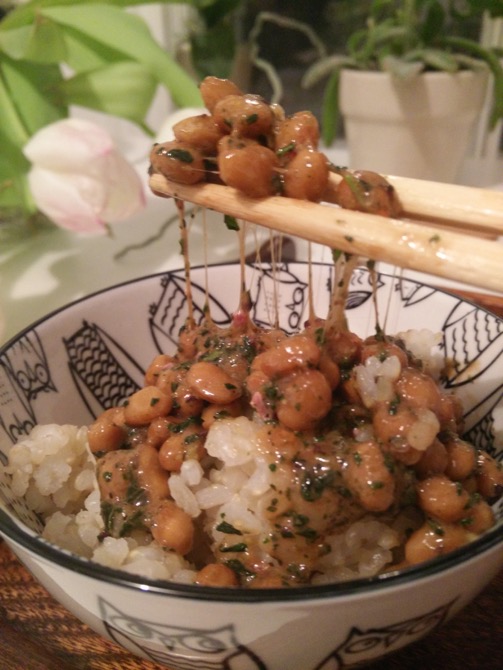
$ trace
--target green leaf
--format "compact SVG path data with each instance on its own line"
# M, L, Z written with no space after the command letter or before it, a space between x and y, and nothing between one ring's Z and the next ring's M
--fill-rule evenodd
M77 75L67 80L61 84L61 89L67 103L84 106L127 119L142 125L156 90L156 81L148 69L142 64L131 62L122 62L91 72Z
M22 147L28 140L30 135L11 97L11 93L6 84L3 68L3 62L0 65L0 128L6 136L8 136L13 144ZM0 153L4 153L3 147Z
M129 6L136 6L153 4L153 0L32 0L21 4L18 2L14 10L9 12L7 16L1 21L0 31L4 28L7 30L25 25L32 24L40 10L47 7L73 6L95 4L106 4L115 6L119 8L125 8ZM217 0L160 0L160 4L186 4L203 7L212 4Z
M62 80L62 76L58 66L47 64L39 64L22 61L15 61L5 57L1 63L1 69L7 93L16 109L18 117L22 120L23 126L30 135L42 127L67 116L68 111L66 106L60 97L58 98L57 87Z
M339 69L345 66L350 67L356 67L356 62L350 57L338 55L332 55L321 59L314 63L306 72L303 76L301 82L302 88L309 88L316 84L322 79L332 74L334 70Z
M360 29L352 33L348 39L346 45L346 49L349 55L357 61L364 64L364 59L362 55L363 51L366 55L369 52L366 46L369 39L369 29Z
M454 55L438 49L425 49L419 52L420 56L424 63L433 69L448 72L456 72L459 68L458 62Z
M23 59L43 63L58 63L65 60L65 46L62 32L58 25L46 17L37 15L32 25L0 31L0 48L14 59Z
M211 28L224 19L233 11L239 8L242 0L213 0L210 2L199 3L197 2L194 4L199 5L199 13L203 18L207 27Z
M0 213L2 209L9 210L22 211L28 213L33 213L37 210L31 199L25 174L11 174L4 178L2 166L0 164Z
M9 30L0 30L0 49L12 58L17 59L23 58L28 48L32 33L32 28L29 24L18 28L13 28ZM0 28L2 27L2 23L0 23Z
M487 70L488 66L487 61L464 54L459 53L454 55L458 62L460 69L467 69L475 71L482 70Z
M410 43L411 39L410 29L406 26L399 26L383 23L376 27L373 33L373 43L370 44L368 57L370 57L373 50L383 45L390 45L392 48L398 45Z
M394 9L395 0L372 0L369 10L370 14L370 19L373 21L381 21L383 16L389 15L390 11Z
M225 214L224 217L224 221L227 228L227 229L237 231L241 230L240 229L239 224L236 218L230 215Z
M322 134L325 145L330 146L333 142L336 136L339 123L339 115L338 97L340 77L340 70L338 67L332 74L328 82L324 92L322 111Z
M200 94L196 84L182 69L157 43L151 35L145 23L138 17L127 13L112 5L91 3L84 6L79 5L73 6L46 7L41 10L44 15L87 36L109 48L114 49L122 53L129 59L146 65L158 80L168 88L177 106L202 106Z
M436 0L429 0L426 5L423 22L418 27L420 38L425 44L432 44L434 40L441 32L445 28L446 12L443 6Z
M201 79L209 75L225 78L230 77L236 47L233 27L226 23L219 23L211 28L193 36L191 40L191 53L194 64Z
M76 73L90 72L105 66L124 61L125 57L123 53L115 49L109 48L101 42L97 41L73 28L66 27L65 32L65 41L67 53L67 58L66 62L71 69Z
M424 64L419 60L407 60L403 58L398 58L391 56L385 56L380 62L380 67L382 71L387 72L402 80L407 80L417 76L419 74L424 70Z
M13 143L6 132L2 132L4 127L0 126L0 144L2 147L0 154L0 209L34 211L35 208L30 195L26 178L30 165L22 152L20 147Z

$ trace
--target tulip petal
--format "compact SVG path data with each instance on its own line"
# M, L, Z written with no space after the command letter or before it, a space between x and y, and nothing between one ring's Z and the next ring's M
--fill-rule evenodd
M75 232L105 232L105 223L99 214L101 207L97 207L89 199L84 199L83 195L95 194L95 201L99 199L93 184L88 184L89 180L83 177L78 180L38 167L33 167L28 176L29 185L34 199L40 210L52 221L59 226Z
M132 215L145 205L146 200L142 182L134 169L114 147L111 137L101 126L83 119L66 119L47 126L36 134L26 145L24 151L33 164L28 176L32 195L37 207L57 225L78 232L103 232L106 224L120 221Z
M103 207L102 216L106 222L111 223L120 221L130 216L140 210L146 203L146 198L142 184L136 172L128 162L119 154L115 152L108 155L107 164L106 187L106 202Z
M87 171L89 167L89 162L98 160L100 156L105 154L113 148L112 140L106 131L98 125L83 119L72 118L59 121L46 126L32 136L23 149L25 156L34 164L42 165L46 168L60 171L81 170Z

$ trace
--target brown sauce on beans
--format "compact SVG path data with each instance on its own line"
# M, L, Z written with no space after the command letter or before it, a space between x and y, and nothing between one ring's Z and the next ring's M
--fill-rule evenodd
M191 302L187 231L183 217L183 203L178 203L187 282L189 313L174 356L158 355L145 374L145 387L131 396L125 406L105 411L89 429L89 446L96 456L106 535L146 534L167 550L189 557L198 570L194 583L211 586L280 587L310 583L319 558L331 550L326 538L369 516L391 524L409 517L391 567L417 564L463 545L492 526L494 518L490 503L503 493L503 470L495 460L462 439L460 403L438 385L400 340L387 336L377 327L376 336L364 340L347 329L344 308L349 281L357 259L342 254L335 258L334 290L327 319L311 314L301 333L288 337L278 329L264 330L251 322L246 287L242 287L241 301L229 327L216 327L208 313L200 324L195 324ZM310 200L321 200L331 167L318 149L319 129L313 114L304 111L289 117L257 96L244 95L231 81L207 77L200 88L209 113L176 124L174 141L153 147L150 168L177 182L196 183L215 177L255 198L276 194ZM266 530L259 535L241 530L221 519L216 529L225 535L222 543L211 540L200 517L193 518L175 504L169 484L188 462L198 462L206 472L214 463L205 446L213 425L240 417L252 418L259 427L258 443L269 469L269 484L260 502ZM393 190L383 177L369 172L352 173L340 168L339 200L340 206L394 216L401 210ZM364 391L365 366L389 362L393 374L374 378L375 392ZM251 172L250 162L262 167Z
M131 396L122 415L107 410L90 429L90 445L98 459L98 475L109 534L123 535L138 526L149 531L166 550L181 551L202 570L196 582L222 584L255 587L270 585L285 586L308 583L317 560L328 550L325 537L370 514L391 521L409 507L420 513L409 529L411 536L396 553L396 564L416 563L441 554L467 542L491 526L495 519L487 502L502 493L503 473L495 461L462 440L452 427L461 428L455 404L449 417L439 400L448 396L420 367L399 341L388 338L362 340L355 335L327 330L330 322L318 319L297 335L287 337L275 331L264 331L239 317L225 329L206 322L198 326L188 322L183 332L182 345L173 357L157 357L145 375L149 385ZM271 468L270 487L263 497L262 506L269 531L265 558L262 538L246 532L212 547L212 560L198 564L193 542L202 532L199 522L178 509L170 497L169 480L187 460L208 461L205 445L206 434L215 422L256 414L261 418L260 444ZM372 356L381 361L394 357L399 370L387 401L363 402L357 383L358 371ZM102 442L111 422L116 430L121 419L122 442L113 433L112 448ZM327 357L332 362L329 376L324 372ZM185 403L180 400L179 388L185 389ZM157 403L144 402L150 397L162 399ZM432 419L438 428L431 433ZM333 367L339 371L334 382Z

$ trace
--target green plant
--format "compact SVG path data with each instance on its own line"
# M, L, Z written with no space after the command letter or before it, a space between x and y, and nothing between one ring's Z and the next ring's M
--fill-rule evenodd
M199 106L201 102L196 82L169 56L155 40L142 19L125 10L134 5L148 4L148 0L32 0L24 3L2 2L0 8L4 16L0 23L0 208L0 218L13 216L26 219L36 214L36 207L29 190L27 179L30 164L22 150L32 135L45 126L68 117L70 105L79 105L130 120L152 135L145 119L158 85L165 87L178 106ZM213 0L193 0L192 5L211 4Z
M283 95L283 84L275 66L262 56L260 43L265 26L273 26L277 29L301 33L320 57L326 55L327 51L321 39L309 24L278 12L257 9L256 4L248 0L200 0L193 3L196 10L197 19L191 25L188 34L190 49L191 66L198 80L210 75L231 79L240 86L248 87L251 69L255 68L263 72L271 89L271 101L280 103Z
M243 0L196 0L193 4L196 11L194 19L189 28L189 37L192 65L197 75L201 79L208 75L226 78L230 77L237 46L236 29L237 21L236 16L243 8Z
M403 79L412 78L426 71L456 72L461 69L474 69L489 67L494 77L494 99L491 117L491 128L503 115L503 69L499 58L503 55L502 50L483 46L478 42L465 36L463 28L474 21L480 22L485 12L494 17L503 16L503 0L374 0L372 0L366 26L358 29L347 39L345 54L334 54L320 59L311 66L303 77L303 86L310 87L324 77L328 77L324 95L322 118L323 137L326 144L330 146L335 136L339 120L338 103L338 90L341 69L347 68L390 72L393 76Z

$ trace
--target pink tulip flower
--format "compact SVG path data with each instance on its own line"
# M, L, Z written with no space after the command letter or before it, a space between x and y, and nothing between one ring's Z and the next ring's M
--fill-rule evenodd
M28 177L31 194L39 210L57 225L75 232L105 232L107 224L122 221L140 210L146 203L143 185L135 170L116 149L110 136L102 127L86 120L73 118L59 121L38 130L24 147L24 154L32 164Z

